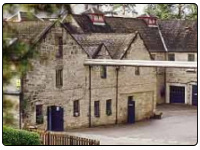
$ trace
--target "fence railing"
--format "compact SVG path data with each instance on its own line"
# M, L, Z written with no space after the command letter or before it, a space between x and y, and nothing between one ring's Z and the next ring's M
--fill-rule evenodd
M47 131L43 131L35 130L33 131L36 132L40 135L41 143L41 144L46 145L100 145L100 141L86 138L79 137L65 134L66 133L59 133Z

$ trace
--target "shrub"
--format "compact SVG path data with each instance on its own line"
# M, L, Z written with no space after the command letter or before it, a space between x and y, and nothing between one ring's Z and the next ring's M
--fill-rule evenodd
M4 126L3 129L3 144L6 145L40 145L40 138L38 134L36 133L29 132L24 130L14 129L13 128Z

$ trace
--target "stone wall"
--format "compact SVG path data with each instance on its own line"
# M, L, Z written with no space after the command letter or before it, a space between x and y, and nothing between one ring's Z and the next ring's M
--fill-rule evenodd
M124 68L120 68L119 75L119 91L118 95L119 99L119 103L118 108L119 108L118 115L119 116L118 121L121 122L127 122L127 114L128 96L133 96L133 100L135 101L136 121L142 120L143 119L148 118L152 115L156 108L155 109L156 103L156 71L154 68L146 67L141 67L139 68L140 72L139 76L135 74L135 67L122 67ZM136 41L132 44L130 49L129 51L124 59L141 60L150 60L150 55L139 35L137 37Z
M31 125L36 125L36 119L35 108L36 104L43 104L44 124L37 126L40 128L46 129L47 125L47 106L61 106L64 110L64 128L67 129L82 127L88 127L89 123L89 67L82 65L87 56L86 54L67 31L56 24L56 26L52 28L38 46L37 49L39 52L40 56L32 60L33 70L27 73L26 77L24 80L24 98L28 105L25 110L27 115L25 119L26 124ZM107 67L107 78L101 78L100 71L101 66L93 66L91 69L91 125L94 126L112 124L116 123L116 116L118 116L118 123L123 123L127 122L127 96L133 96L136 103L136 121L148 118L152 115L155 109L156 99L156 72L154 68L140 68L140 75L135 75L135 67L121 67L119 71L118 85L118 96L116 91L117 82L116 73L116 67ZM139 35L138 35L124 59L133 59L150 60L150 55ZM63 37L63 59L59 59L55 57L58 50L58 45L55 44L55 37L58 35ZM56 87L56 68L63 68L63 85L60 89ZM76 117L73 116L73 103L76 99L80 101L80 116ZM100 117L95 117L94 112L94 101L100 101ZM110 99L112 100L112 115L106 115L106 100ZM99 54L99 58L104 58L111 59L103 46ZM116 105L117 100L117 95L118 97L118 105Z
M185 88L185 103L188 104L192 104L192 85L196 85L197 83L197 69L193 69L187 68L188 69L182 68L167 68L166 71L166 94L167 92L166 102L169 103L169 96L170 92L169 90L169 86L184 86ZM190 53L174 53L175 55L175 60L178 61L188 61L188 54ZM195 53L194 52L195 56L195 63L197 60L197 54Z
M156 69L157 73L156 72L157 80L157 104L160 104L165 103L165 95L166 97L165 88L165 68L158 68L158 66ZM165 55L167 55L163 52L158 52L154 53L150 53L155 57L153 58L158 61L164 61L165 59Z
M88 72L88 68L83 65L83 61L87 58L86 54L66 30L60 27L59 23L56 27L52 28L46 36L38 46L37 48L40 53L40 57L32 60L33 70L27 73L25 80L24 91L24 98L29 104L26 109L28 125L29 124L35 125L35 106L36 102L40 102L43 104L44 124L40 126L46 129L47 119L47 106L60 106L64 108L64 125L65 129L78 127L83 126L88 126ZM63 59L56 58L56 53L59 47L55 43L55 38L58 34L63 37ZM60 89L56 87L56 68L63 68L63 85ZM81 108L79 117L73 117L73 100L79 100Z

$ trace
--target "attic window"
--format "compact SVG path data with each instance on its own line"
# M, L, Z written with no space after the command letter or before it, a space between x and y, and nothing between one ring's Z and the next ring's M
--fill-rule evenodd
M92 21L94 25L105 25L105 23L103 15L97 14L92 14L90 15L91 21Z
M56 53L56 58L63 58L63 40L62 36L57 36L56 39L56 44L58 47L58 49Z

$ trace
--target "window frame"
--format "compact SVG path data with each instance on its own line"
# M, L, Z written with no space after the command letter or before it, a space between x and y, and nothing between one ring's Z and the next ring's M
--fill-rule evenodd
M135 67L135 75L138 76L140 75L140 67Z
M107 101L106 99L106 114L107 116L111 116L112 114L112 99L108 99Z
M56 44L58 47L58 49L56 53L56 58L61 59L63 58L63 37L61 36L56 36Z
M168 61L175 61L175 54L174 53L170 53L169 55L168 53ZM170 56L173 56L173 59L171 59L172 57Z
M75 117L79 117L80 115L80 101L79 100L75 100L74 102L73 100L73 116Z
M41 104L36 104L35 108L36 112L35 117L36 115L36 124L43 124L44 122L43 108L43 105Z
M188 54L188 61L190 62L194 62L195 60L195 55L193 54ZM190 56L192 56L192 60L191 57Z
M59 88L63 87L63 68L59 68L61 69L56 69L56 87Z
M100 75L102 79L106 79L107 77L107 67L105 66L101 66L100 73Z
M94 101L94 116L98 118L100 117L100 101Z

